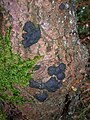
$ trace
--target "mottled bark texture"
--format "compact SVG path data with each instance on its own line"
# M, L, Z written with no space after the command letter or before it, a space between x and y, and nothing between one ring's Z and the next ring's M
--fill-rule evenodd
M70 114L68 115L73 114L75 106L76 106L79 98L78 96L78 92L77 91L82 81L85 77L85 65L87 64L87 60L88 56L87 49L80 43L77 32L76 26L75 7L75 3L74 5L75 0L1 0L2 2L1 3L8 14L4 15L6 21L7 17L9 21L7 25L12 23L11 42L12 47L12 51L15 53L19 53L22 59L26 59L29 58L33 59L36 56L41 56L41 59L36 63L41 65L40 69L33 73L33 79L39 82L44 82L48 81L50 77L47 72L48 67L54 64L55 65L57 66L57 64L62 62L66 64L65 78L62 83L62 87L55 92L52 93L48 92L49 97L43 102L42 103L32 97L34 101L34 103L24 105L24 106L20 107L21 111L25 114L26 114L28 119L31 120L60 120L62 115L63 120L64 120L63 115L64 117L66 113ZM26 21L32 21L35 25L39 24L40 25L41 33L41 37L39 41L28 48L24 48L22 44L22 39L23 41L22 35L23 31L22 29ZM23 93L22 94L31 100L31 96L43 90L36 89L34 88L27 87L23 90L20 88Z

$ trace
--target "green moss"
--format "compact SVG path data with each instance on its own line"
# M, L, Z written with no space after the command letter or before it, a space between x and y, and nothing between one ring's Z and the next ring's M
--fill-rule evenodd
M76 13L77 15L77 19L78 29L79 37L82 38L86 36L88 34L89 34L90 29L89 25L90 17L90 12L88 4L83 5L85 4L80 4L82 5L78 6ZM79 3L81 1L78 1L78 5ZM82 1L85 3L83 0Z
M20 93L21 92L17 90L12 86L14 85L18 85L22 87L24 87L28 85L28 82L31 77L31 74L29 74L29 71L33 66L40 58L41 57L37 56L32 60L28 59L29 60L22 60L19 55L13 54L11 48L10 42L10 38L11 26L6 30L6 34L4 36L0 36L0 93L2 93L2 95L0 96L2 99L9 100L13 102L20 103L18 102L23 101L25 100L21 97L19 97ZM12 92L10 93L14 96L9 96L6 94L5 94L6 92L7 91Z
M7 120L6 117L6 115L2 112L0 110L0 120Z

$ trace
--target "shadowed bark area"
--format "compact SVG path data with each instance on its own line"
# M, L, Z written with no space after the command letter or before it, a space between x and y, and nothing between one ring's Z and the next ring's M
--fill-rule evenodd
M41 59L36 63L41 66L39 70L34 71L32 76L35 81L44 83L46 82L51 78L47 71L48 67L54 65L57 67L59 63L64 63L66 66L65 77L66 78L62 80L62 86L56 91L52 93L47 91L45 88L45 90L35 89L37 88L32 88L28 86L24 88L23 89L18 86L17 87L22 93L22 95L29 99L33 100L34 101L30 104L26 104L21 107L18 106L22 113L26 115L29 120L54 120L65 119L66 114L71 115L74 113L75 107L79 98L79 96L78 89L85 77L86 72L85 67L87 63L88 53L86 48L80 42L78 36L76 25L75 9L75 5L74 0L30 0L32 1L26 0L13 0L15 1L7 0L2 0L1 3L5 10L8 15L6 13L4 16L4 20L8 20L8 22L6 26L10 25L12 23L11 41L12 49L13 53L19 53L22 59L28 59L28 58L32 59L36 56L41 56ZM40 27L41 33L41 37L38 41L38 42L27 48L24 48L23 43L22 45L23 37L22 39L23 28L24 24L28 21L32 21L37 28L37 25L41 26ZM48 94L48 98L43 102L42 103L35 99L33 96L37 93L44 92L42 91L46 91ZM30 73L32 73L32 70L30 70ZM75 118L70 118L73 119Z

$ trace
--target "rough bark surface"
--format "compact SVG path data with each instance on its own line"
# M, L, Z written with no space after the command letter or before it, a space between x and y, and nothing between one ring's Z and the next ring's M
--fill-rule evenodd
M32 99L34 102L30 104L26 104L23 106L19 108L22 112L22 113L26 115L29 120L60 120L67 112L68 110L68 114L73 114L74 110L75 107L79 98L78 97L78 93L77 91L82 81L85 77L85 66L87 62L88 55L87 50L79 41L76 27L75 8L73 0L71 1L67 0L14 0L1 0L1 3L8 14L4 15L4 19L9 21L7 24L7 26L12 23L11 41L12 49L14 53L19 53L22 58L22 59L26 59L30 58L32 59L36 56L41 56L41 59L36 63L41 65L40 69L33 73L33 77L36 81L40 82L44 82L48 81L50 77L47 72L47 68L53 64L57 66L58 64L62 62L66 64L66 69L65 73L66 77L63 81L61 89L60 89L53 93L48 92L49 96L47 100L42 103L37 101L33 96L36 93L42 91L33 88L27 87L23 89L22 90L19 86L18 89L21 89L23 96L27 97L28 99ZM38 42L30 47L31 48L24 48L22 44L21 44L23 39L22 36L24 23L28 21L32 21L35 25L39 24L40 26L42 36ZM60 9L59 6L61 3L65 4L65 9L63 10Z

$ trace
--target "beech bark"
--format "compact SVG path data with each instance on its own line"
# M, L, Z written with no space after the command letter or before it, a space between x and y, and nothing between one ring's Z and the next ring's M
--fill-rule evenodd
M28 58L32 59L36 56L41 56L41 59L35 64L40 64L41 68L33 73L33 77L35 81L42 82L47 82L50 77L47 72L48 67L54 64L55 65L62 62L66 64L65 79L63 80L62 87L58 90L57 91L52 93L48 92L49 97L48 98L48 99L41 103L33 97L36 93L43 91L43 90L36 89L28 87L24 88L23 89L18 86L17 88L21 90L23 95L24 96L33 101L31 104L26 104L23 106L19 108L22 112L22 113L26 115L29 120L57 120L66 119L66 114L71 115L71 119L72 119L74 111L79 99L79 95L78 90L82 82L85 78L86 73L85 66L87 64L88 54L87 49L80 43L77 30L75 11L75 0L21 0L1 0L1 3L5 10L6 11L4 12L9 14L4 14L4 21L8 19L7 25L5 26L9 26L12 22L11 41L12 49L13 53L19 53L22 59L28 59ZM22 40L23 40L22 36L23 30L22 31L24 24L28 21L32 21L35 25L39 24L40 25L41 33L41 37L39 41L35 44L31 46L28 48L24 48L22 44ZM64 6L60 5L63 4Z

